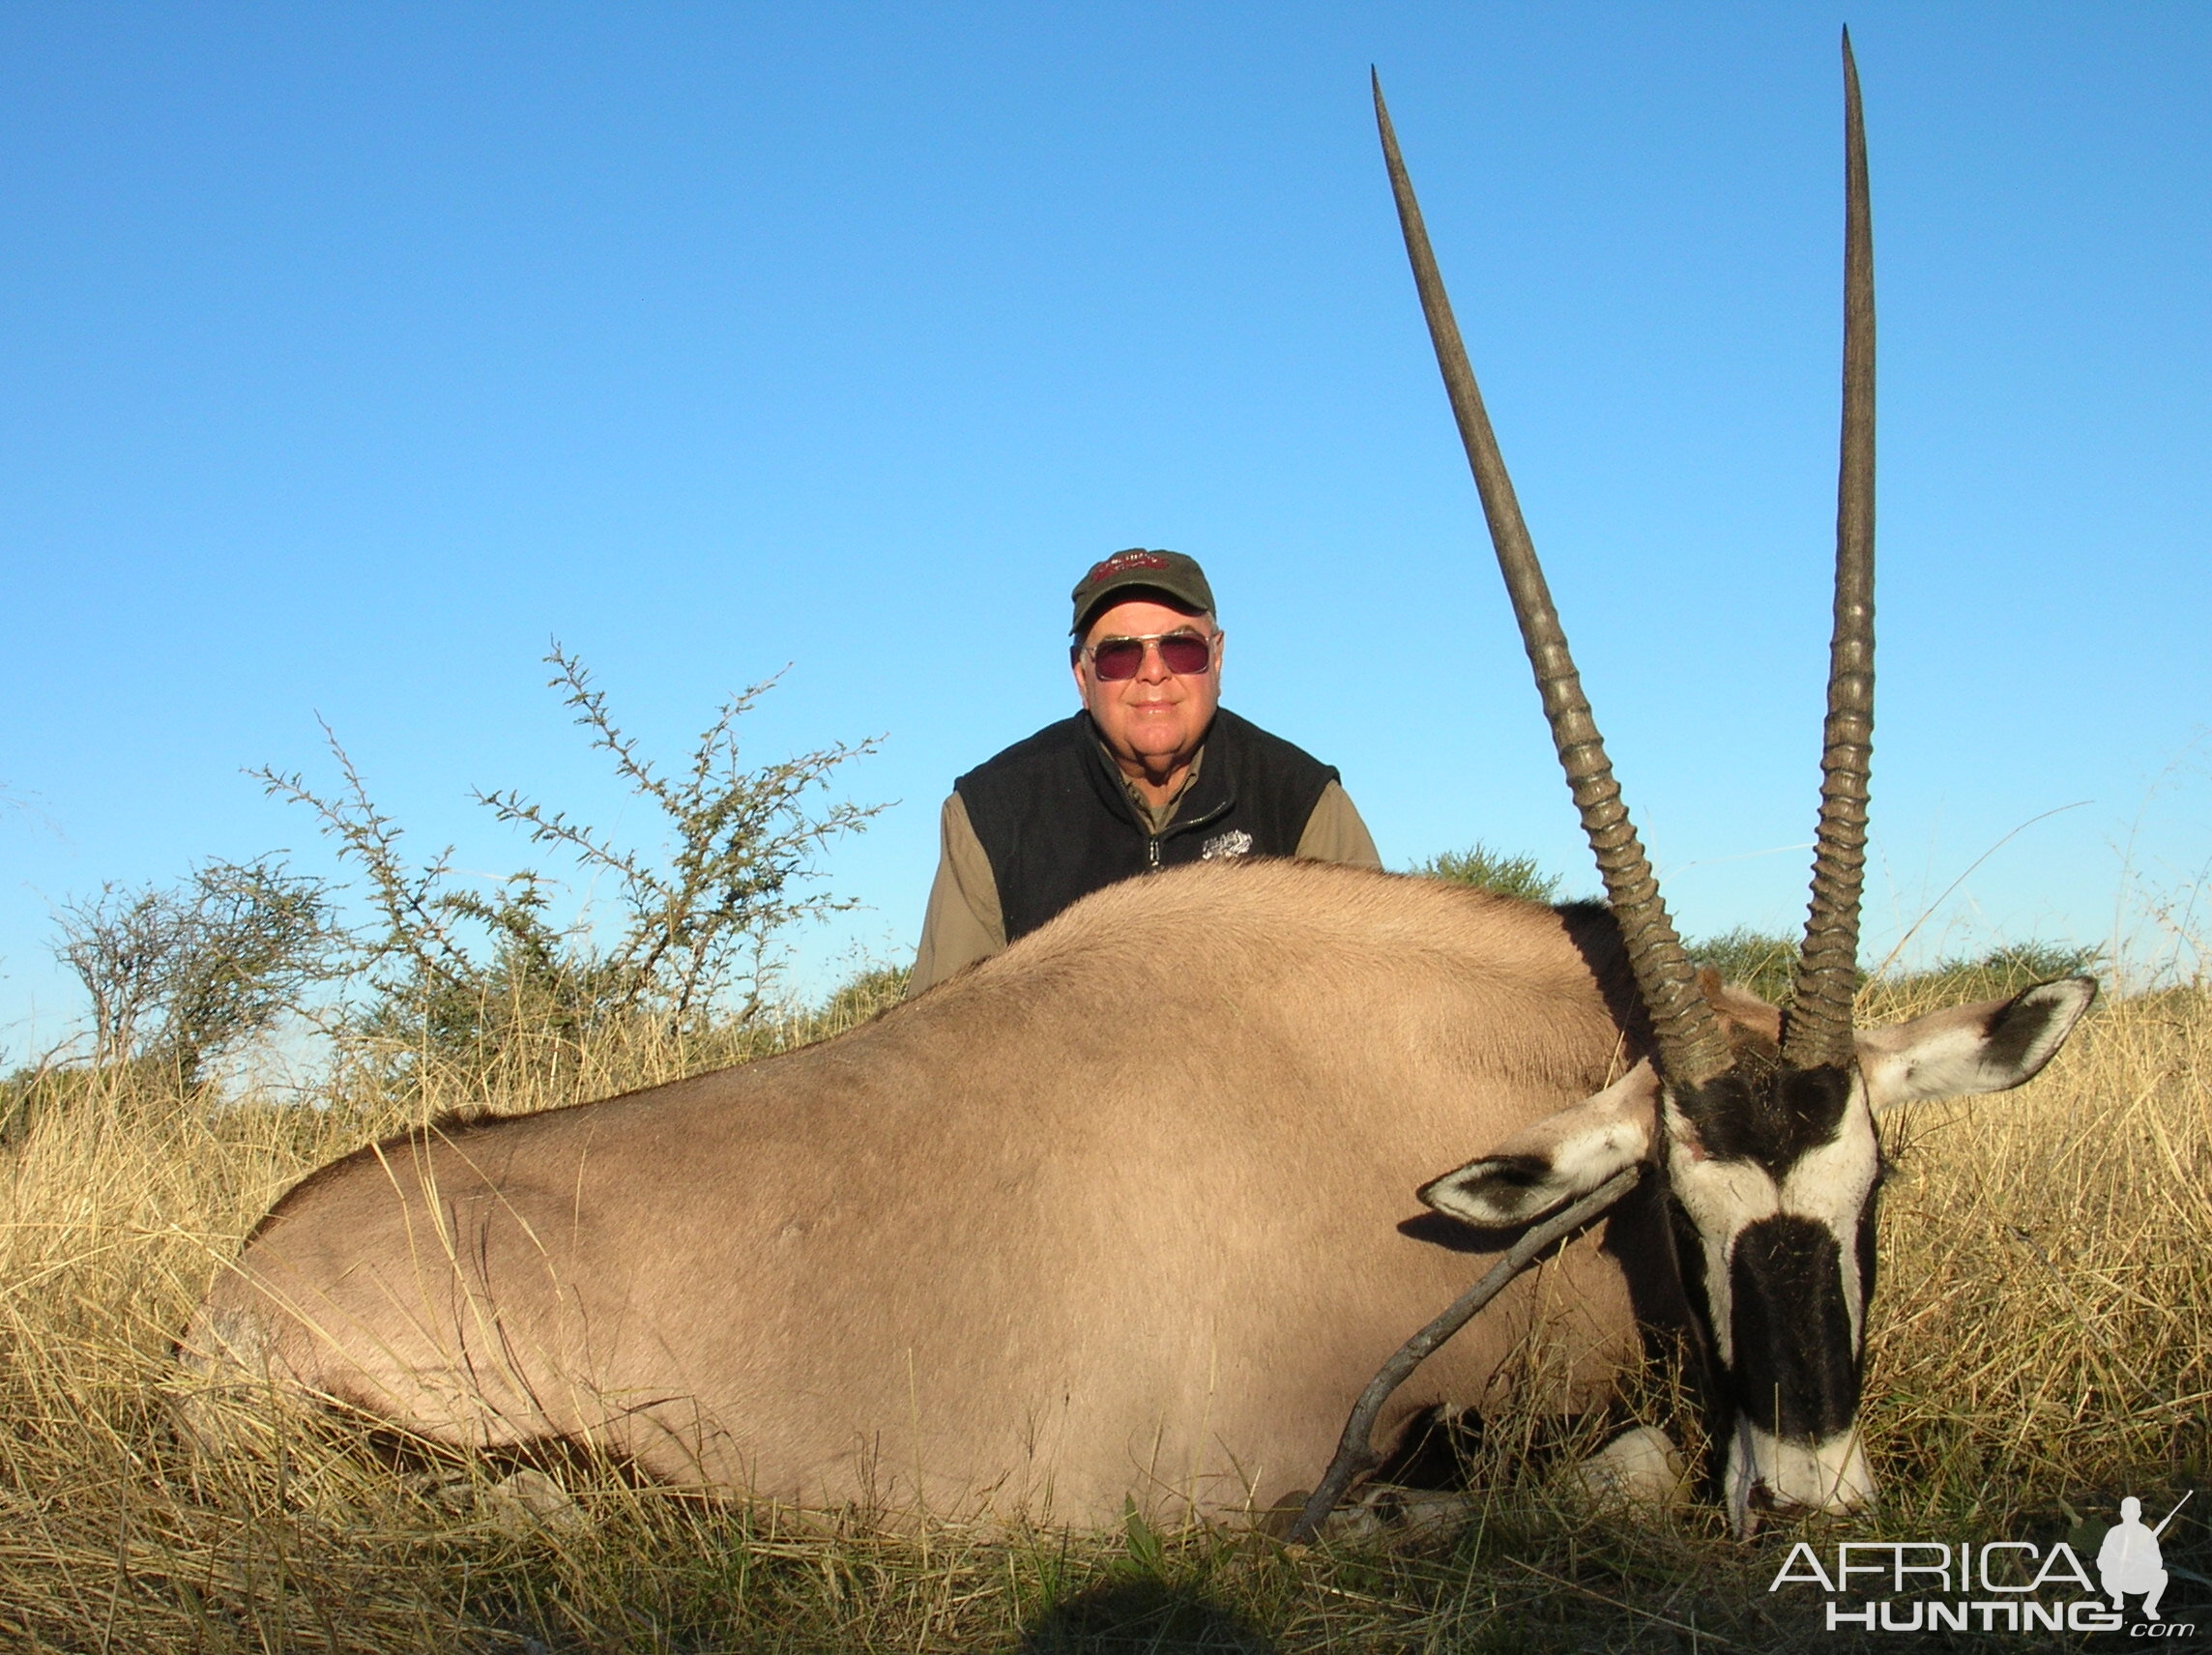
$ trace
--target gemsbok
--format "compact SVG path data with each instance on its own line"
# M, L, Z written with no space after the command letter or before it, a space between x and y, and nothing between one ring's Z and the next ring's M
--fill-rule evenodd
M1471 376L1379 89L1377 122L1419 295L1561 761L1602 873L1609 904L1547 908L1421 880L1306 863L1202 864L1111 886L954 980L839 1037L770 1060L584 1106L414 1131L315 1172L276 1202L192 1318L180 1350L212 1383L272 1388L441 1445L592 1444L655 1478L795 1504L1106 1524L1125 1511L1224 1517L1272 1506L1321 1474L1350 1403L1381 1360L1477 1273L1469 1261L1629 1168L1647 1173L1601 1224L1517 1285L1397 1394L1380 1428L1495 1397L1532 1332L1559 1352L1537 1407L1591 1407L1655 1326L1703 1351L1706 1420L1731 1518L1858 1508L1874 1489L1856 1429L1881 1160L1875 1116L1896 1103L2018 1087L2049 1061L2095 993L2081 978L1867 1032L1851 1025L1872 713L1873 281L1860 100L1847 38L1846 346L1836 597L1813 904L1786 1011L1695 973L1619 797Z

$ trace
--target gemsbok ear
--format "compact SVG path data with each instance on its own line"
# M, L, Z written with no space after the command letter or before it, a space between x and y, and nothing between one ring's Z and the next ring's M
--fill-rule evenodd
M1859 1060L1871 1105L1877 1113L1912 1101L1993 1092L2016 1088L2036 1075L2053 1056L2096 996L2096 983L2087 977L2074 977L2037 985L2013 998L1956 1007L1884 1029L1860 1032Z
M1612 1086L1539 1121L1505 1141L1495 1151L1436 1179L1418 1191L1419 1199L1438 1211L1482 1228L1512 1228L1531 1223L1598 1187L1614 1175L1647 1156L1658 1104L1658 1079L1646 1059Z

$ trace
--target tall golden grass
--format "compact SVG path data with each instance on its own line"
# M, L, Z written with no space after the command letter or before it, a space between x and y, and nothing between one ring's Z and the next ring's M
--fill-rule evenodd
M1542 1464L1507 1451L1541 1422L1497 1422L1476 1461L1477 1520L1442 1553L1284 1549L1258 1536L1207 1531L981 1537L947 1528L894 1535L658 1494L586 1465L571 1469L574 1504L535 1521L498 1466L385 1464L337 1432L272 1412L268 1454L195 1460L173 1435L169 1344L216 1268L289 1181L363 1142L451 1107L540 1107L664 1079L865 1015L864 1001L802 1027L708 1051L646 1037L609 1038L496 1093L466 1075L424 1073L403 1097L342 1069L311 1099L248 1095L211 1108L131 1071L71 1077L0 1157L0 1645L75 1650L1435 1650L1791 1646L1810 1611L1766 1592L1781 1555L1774 1539L1739 1548L1708 1508L1629 1519L1575 1503ZM1865 1421L1886 1503L1852 1531L1895 1538L2054 1538L2100 1531L2123 1491L2158 1509L2205 1481L2212 1381L2212 995L2189 986L2107 1001L2043 1078L2015 1095L1920 1109L1886 1127L1893 1152ZM1929 983L1870 987L1870 1021L1928 1008ZM2200 1511L2167 1535L2168 1561L2208 1577ZM2182 1578L2168 1595L2169 1617L2212 1623L2212 1585Z

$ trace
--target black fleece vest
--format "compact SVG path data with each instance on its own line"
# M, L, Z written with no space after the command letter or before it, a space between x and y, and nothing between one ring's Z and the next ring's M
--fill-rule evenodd
M1155 838L1138 813L1085 711L1049 726L960 777L954 785L992 868L1008 942L1035 929L1078 899L1106 886L1153 869L1222 856L1293 856L1318 799L1337 770L1223 709L1208 732L1198 777L1184 794L1170 826Z

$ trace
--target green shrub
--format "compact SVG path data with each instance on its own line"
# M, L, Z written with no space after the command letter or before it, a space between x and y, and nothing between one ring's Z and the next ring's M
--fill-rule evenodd
M2000 945L1977 956L1957 956L1925 971L1899 973L1906 981L1923 978L1949 996L1962 1000L1983 999L2019 992L2037 983L2078 974L2092 974L2105 958L2102 950L2081 945L2029 941L2023 944Z
M1412 875L1469 886L1500 894L1540 903L1557 902L1562 882L1559 876L1545 874L1534 857L1502 855L1479 841L1464 852L1444 852L1408 869Z
M1881 980L1886 990L1939 997L1951 1002L1986 999L2015 993L2035 983L2095 970L2104 957L2099 950L2069 944L2031 942L1995 947L1983 954L1954 956L1925 968L1884 971ZM1780 1006L1788 1004L1800 942L1797 937L1739 926L1709 937L1685 939L1685 946L1693 962ZM1407 870L1414 876L1441 880L1541 903L1558 902L1562 877L1542 872L1536 857L1502 854L1478 841L1467 851L1442 853ZM1871 974L1863 965L1857 979L1864 988Z
M1737 927L1709 938L1688 940L1684 945L1696 966L1716 970L1725 980L1746 988L1774 1004L1785 1003L1790 994L1799 943L1796 938L1763 932L1748 927Z
M2018 992L2034 984L2093 970L2102 957L2099 950L2067 944L2030 942L1995 947L1981 955L1956 956L1928 967L1884 971L1879 979L1886 1000L1950 1003L1993 998ZM1800 940L1740 926L1710 938L1690 940L1685 945L1695 963L1718 970L1726 980L1747 987L1775 1005L1788 1003ZM1871 979L1864 968L1857 973L1862 989Z

